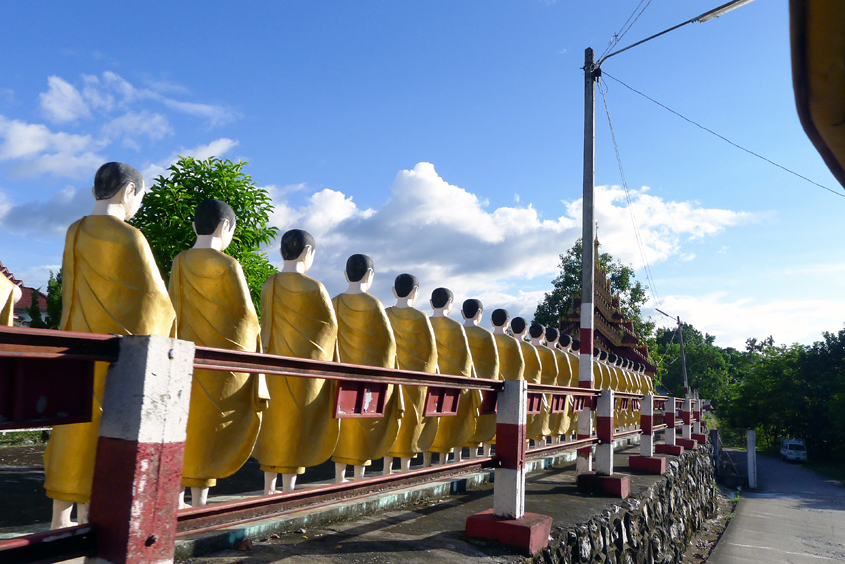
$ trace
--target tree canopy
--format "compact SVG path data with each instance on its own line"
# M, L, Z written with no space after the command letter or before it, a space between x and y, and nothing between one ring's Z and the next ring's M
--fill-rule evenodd
M570 312L573 297L580 297L581 290L582 241L580 237L566 253L560 255L559 274L552 282L553 289L545 294L535 311L533 320L544 325L557 327L559 320ZM607 271L612 293L619 295L621 312L633 322L635 334L645 341L652 335L655 325L651 320L643 317L641 309L648 299L647 293L648 287L636 280L633 268L624 264L607 253L599 252L599 264Z
M168 168L169 176L158 175L150 192L144 196L142 207L130 223L142 231L150 244L154 257L164 279L169 279L173 259L178 253L191 247L196 236L192 226L194 211L197 204L207 199L218 199L228 203L238 217L232 243L225 252L240 261L257 311L260 311L260 298L261 288L266 279L277 271L259 248L272 242L278 234L278 228L268 226L269 216L273 209L268 192L259 186L243 170L248 163L212 158L200 160L189 157L180 157L178 161Z

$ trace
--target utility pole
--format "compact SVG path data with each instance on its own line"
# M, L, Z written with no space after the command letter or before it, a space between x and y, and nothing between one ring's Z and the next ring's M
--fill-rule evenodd
M678 325L678 331L679 335L682 364L683 375L684 381L684 389L685 397L689 394L689 390L687 372L684 345L682 327L682 323L680 318L678 315L677 319Z
M595 112L594 90L596 78L600 72L594 61L594 50L588 47L585 52L585 63L584 68L585 80L584 137L582 238L582 285L580 319L580 334L579 387L586 388L593 388L594 299L594 251L595 231L594 208L594 160L595 138L594 134ZM576 461L576 472L580 474L592 471L592 460L591 447L579 449ZM577 431L578 439L592 438L592 417L588 415L578 417ZM585 409L582 414L590 413Z

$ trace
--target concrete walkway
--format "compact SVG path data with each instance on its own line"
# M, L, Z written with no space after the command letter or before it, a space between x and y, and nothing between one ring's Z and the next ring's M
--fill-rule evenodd
M247 551L229 550L181 560L187 564L359 564L412 563L515 564L523 560L518 551L497 543L465 538L464 529L467 516L492 508L493 484L486 484L475 490L437 500L423 501L409 507L381 512L345 521L305 528L297 532L275 534L252 543L252 549ZM577 492L573 461L554 468L532 474L527 480L526 511L553 516L556 526L566 526L581 522L621 502L617 499ZM617 471L631 475L631 494L635 495L656 483L661 477L630 472L627 463L627 456L636 452L636 446L618 450L615 459Z
M775 458L758 455L758 490L743 492L733 518L709 560L709 564L780 563L806 563L845 562L845 486L793 463L787 463Z

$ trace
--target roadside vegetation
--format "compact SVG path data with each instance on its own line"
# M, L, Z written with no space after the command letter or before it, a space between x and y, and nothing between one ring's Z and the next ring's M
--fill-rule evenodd
M745 447L747 429L757 430L758 449L778 455L781 438L804 438L811 468L831 468L829 475L835 477L845 473L845 329L823 333L820 340L810 345L775 343L772 337L747 339L744 349L716 346L716 336L704 333L684 322L682 328L689 385L712 403L717 420L710 419L708 426L719 428L721 439L726 446ZM599 264L607 273L613 293L619 295L623 313L632 320L636 335L649 346L649 361L658 368L655 383L663 385L671 396L682 397L684 388L679 334L676 328L656 328L653 319L642 316L642 308L648 300L648 287L636 280L634 270L606 253L598 251ZM573 297L580 297L581 239L565 253L560 255L560 272L552 282L553 288L538 305L534 316L535 320L546 325L554 325L558 319L569 314Z

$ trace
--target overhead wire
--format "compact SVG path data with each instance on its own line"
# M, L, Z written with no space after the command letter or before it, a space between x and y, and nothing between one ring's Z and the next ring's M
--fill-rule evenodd
M673 114L693 125L721 139L731 145L764 161L835 195L845 198L845 193L839 192L812 180L749 149L746 148L734 142L720 134L702 125L659 102L640 91L632 87L615 77L603 71L602 72L602 77L606 77L611 79L637 94L643 97Z
M632 200L620 156L606 97L606 91L600 79L598 84L605 108L618 166L627 203L627 207L629 211L638 247L643 264L646 278L649 283L652 294L659 307L661 305L658 291L650 267L646 254L645 247L637 222Z
M624 36L632 27L648 7L652 0L640 0L640 2L625 22L617 33L615 33L609 42L607 47L599 58L599 60L609 53L621 40ZM645 2L645 6L641 10L639 9Z

